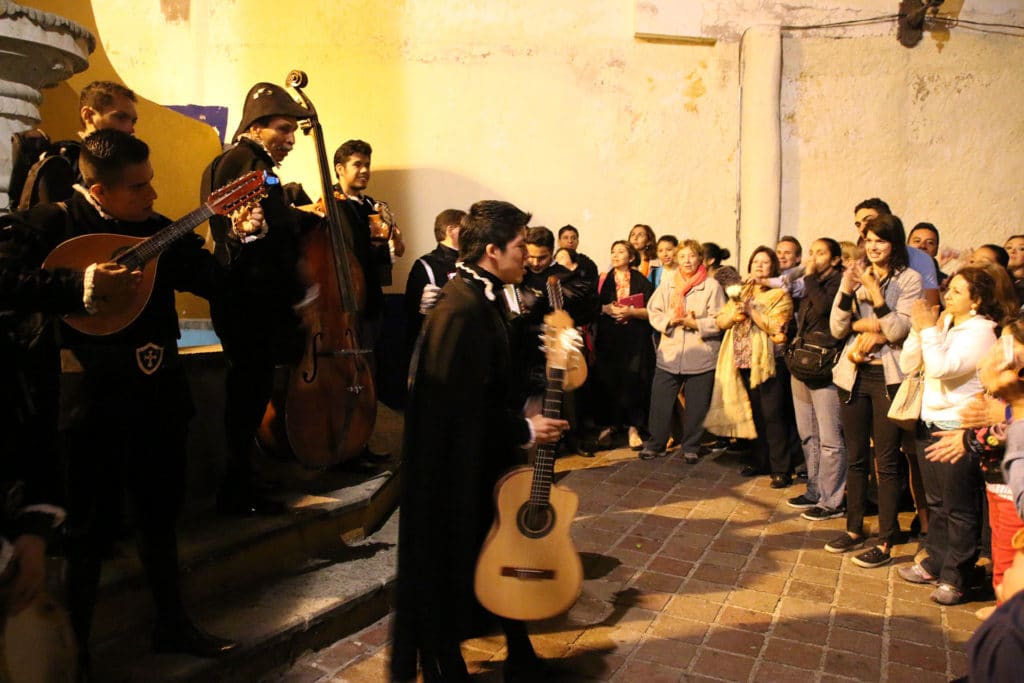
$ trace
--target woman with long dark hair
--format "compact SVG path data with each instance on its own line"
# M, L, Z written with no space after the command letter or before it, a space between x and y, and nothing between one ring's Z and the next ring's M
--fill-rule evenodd
M648 224L636 224L629 233L628 242L638 251L639 259L635 266L646 278L649 274L651 267L658 265L656 250L656 239L654 231Z
M829 365L825 364L823 377L797 377L799 366L790 365L792 375L791 386L796 423L802 445L808 476L806 492L788 501L790 507L805 510L800 516L811 521L820 521L842 516L846 477L846 448L840 421L840 403ZM829 324L831 310L843 273L841 245L831 238L823 237L812 243L804 260L804 294L796 314L796 338L791 342L806 352L834 353L841 342L832 335Z
M845 269L830 315L830 328L834 337L847 339L833 375L842 402L840 416L847 447L847 531L824 545L827 552L840 553L860 548L867 542L863 527L873 442L878 483L878 544L852 558L855 564L869 568L881 566L891 561L891 550L899 531L897 513L900 491L898 463L901 436L899 426L887 417L892 399L905 376L899 366L899 347L911 330L910 312L913 302L922 297L921 276L909 267L903 225L898 217L885 214L870 220L865 232L864 248L867 261L854 261Z

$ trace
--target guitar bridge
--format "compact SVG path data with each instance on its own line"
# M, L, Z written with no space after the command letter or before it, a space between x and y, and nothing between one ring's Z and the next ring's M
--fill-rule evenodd
M556 571L547 569L539 569L516 567L501 567L501 576L521 579L526 580L554 580Z

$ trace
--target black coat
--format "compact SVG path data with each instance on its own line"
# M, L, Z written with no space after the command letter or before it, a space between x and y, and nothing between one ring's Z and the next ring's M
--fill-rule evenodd
M600 407L605 414L598 419L602 424L612 426L630 425L640 427L645 425L655 361L655 352L651 327L646 319L630 319L623 324L616 323L610 316L602 314L598 318L595 345L597 390L602 397ZM637 270L630 269L630 294L642 294L645 306L654 290L653 284ZM617 300L613 270L609 271L599 291L601 307Z
M564 310L569 314L576 326L581 327L593 321L600 312L597 289L597 278L591 278L581 266L572 272L557 263L553 263L541 273L535 273L528 269L520 286L522 314L513 320L511 326L515 371L517 377L526 378L522 387L524 401L528 395L541 395L546 387L545 357L538 338L542 334L544 317L554 310L547 291L547 279L551 276L558 277L561 286Z
M422 294L426 285L432 283L439 287L443 287L455 272L455 264L458 259L458 250L439 243L435 249L416 260L410 268L404 295L404 307L406 315L406 325L407 347L410 354L423 323L424 317L419 311Z
M377 320L382 316L384 307L384 297L382 287L382 275L390 285L391 256L388 244L371 242L370 229L370 215L377 213L374 209L375 200L365 194L360 201L353 199L339 200L339 208L345 215L350 224L353 250L361 268L364 280L365 305L361 311L362 317L367 320ZM339 185L333 187L336 196L344 196Z
M320 220L314 215L291 207L281 184L266 187L267 196L260 201L268 228L266 237L244 245L231 236L231 222L227 216L214 216L210 220L218 260L228 268L229 272L220 295L211 307L212 322L226 352L232 355L252 352L254 344L269 350L282 362L293 361L299 320L292 307L305 296L306 286L301 280L297 267L301 251L301 238L304 231ZM267 152L251 140L242 137L237 144L215 159L207 170L211 178L208 189L217 189L252 171L265 171L275 176L275 164Z
M427 317L427 327L406 414L397 589L392 668L394 678L414 678L417 650L434 650L467 637L483 611L476 600L473 588L475 562L494 515L492 490L501 473L520 462L518 446L529 441L529 427L513 404L514 386L501 283L488 274L477 275L490 282L495 300L488 300L481 281L461 274L444 286L441 300Z
M209 299L215 295L222 281L223 272L198 235L192 234L174 243L159 258L153 291L147 304L135 321L119 332L104 336L89 336L62 325L59 332L62 346L73 351L84 369L83 390L89 392L74 409L73 416L101 409L95 403L113 401L132 414L144 414L148 407L131 399L133 390L149 387L166 373L160 371L148 378L139 372L134 350L151 343L165 348L167 368L174 366L179 328L174 291L187 291ZM0 270L6 274L0 306L17 310L67 313L83 311L81 274L64 270L48 273L39 267L52 249L65 240L84 234L113 233L146 238L171 223L166 217L155 215L143 222L127 222L104 218L82 194L76 193L63 210L58 205L42 205L22 214L15 214L0 246ZM184 403L174 413L185 417L192 413L187 388L175 369L173 383L176 397ZM115 389L111 374L124 382ZM94 401L92 391L105 400Z
M193 410L184 373L176 363L176 341L179 333L174 294L175 289L209 297L217 288L222 272L196 234L179 240L160 256L154 288L148 303L136 320L121 332L101 337L89 337L61 324L59 334L61 345L74 351L85 372L68 402L72 421L96 420L98 416L120 420L186 420ZM82 273L68 270L44 271L39 267L53 248L71 237L95 233L114 233L146 238L171 222L158 214L138 224L103 218L86 198L77 192L65 206L45 205L7 217L8 226L0 232L0 308L19 314L39 312L54 314L83 312ZM53 455L51 442L56 429L56 393L60 368L56 332L53 322L29 349L5 336L0 347L0 380L5 388L0 403L0 424L5 446L31 439L33 449L5 449L0 464L0 481L20 477L26 485L26 504L56 499L53 464L44 461ZM152 342L165 350L164 364L149 376L140 371L135 350ZM10 457L31 452L32 460ZM31 398L30 406L19 396ZM23 394L12 391L19 386Z

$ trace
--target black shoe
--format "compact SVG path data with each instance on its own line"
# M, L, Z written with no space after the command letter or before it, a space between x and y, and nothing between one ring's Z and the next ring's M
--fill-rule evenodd
M801 515L802 518L811 521L823 521L838 518L845 516L845 510L840 508L829 508L816 506L804 511Z
M788 473L773 473L771 476L771 488L775 489L788 488L792 483L792 475Z
M746 465L740 470L740 475L744 477L753 477L762 475L767 473L758 467L751 465Z
M207 633L188 621L184 621L171 625L158 624L154 631L152 643L154 651L160 653L182 653L201 657L212 658L223 657L238 647L238 642L218 637Z
M853 563L861 567L868 568L874 568L882 566L892 561L890 549L879 546L874 546L868 550L852 558Z
M809 509L817 506L817 502L810 499L804 494L788 499L787 504L789 507L797 509Z
M287 512L287 506L283 503L243 489L225 488L218 493L217 500L217 510L220 514L227 515L251 516L260 515L279 515Z
M667 455L666 451L654 451L643 449L638 454L639 459L644 460L649 460L657 458L664 457Z
M825 544L824 549L829 552L834 553L841 553L860 548L864 545L866 539L862 536L855 537L851 537L847 532L843 532L842 534Z

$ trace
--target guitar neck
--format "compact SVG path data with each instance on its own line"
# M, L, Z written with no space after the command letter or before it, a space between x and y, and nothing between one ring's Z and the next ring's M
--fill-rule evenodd
M554 466L557 450L557 444L545 444L537 447L534 464L534 472L530 497L531 505L548 505L551 487L554 477ZM543 408L543 416L554 419L560 419L562 415L563 384L565 371L557 368L549 368Z
M205 204L199 208L191 212L132 248L126 250L117 257L116 262L131 270L139 270L173 243L193 230L214 215L214 211Z

